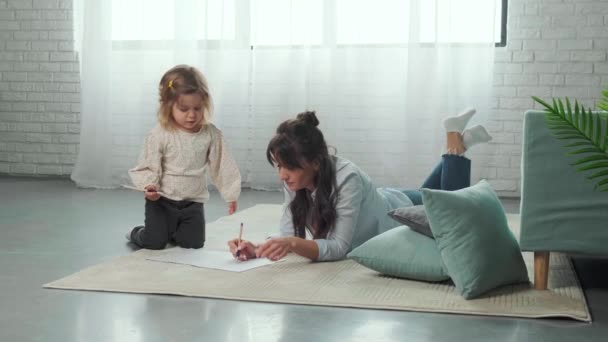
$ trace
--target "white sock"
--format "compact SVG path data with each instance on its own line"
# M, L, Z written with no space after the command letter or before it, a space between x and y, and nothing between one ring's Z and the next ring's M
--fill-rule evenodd
M466 149L467 150L473 146L477 144L484 143L491 141L492 139L491 135L487 131L485 127L481 125L477 125L473 127L465 130L464 130L462 134L463 139L463 143Z
M455 132L462 133L471 117L475 114L476 110L472 108L470 108L461 113L456 116L446 118L442 121L447 132Z

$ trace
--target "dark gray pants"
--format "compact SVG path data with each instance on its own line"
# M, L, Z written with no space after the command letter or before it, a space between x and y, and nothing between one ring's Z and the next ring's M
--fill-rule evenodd
M199 248L203 247L205 240L205 230L204 207L202 203L187 201L175 201L162 197L156 201L146 200L145 209L145 226L137 231L132 232L132 242L140 247L150 249L163 249L168 242L173 242L178 246L185 248Z

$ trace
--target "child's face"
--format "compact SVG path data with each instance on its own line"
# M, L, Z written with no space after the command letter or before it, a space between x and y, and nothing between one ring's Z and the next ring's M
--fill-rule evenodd
M192 133L198 132L202 126L204 115L203 98L198 94L187 94L183 95L180 95L173 105L172 108L172 116L179 129Z

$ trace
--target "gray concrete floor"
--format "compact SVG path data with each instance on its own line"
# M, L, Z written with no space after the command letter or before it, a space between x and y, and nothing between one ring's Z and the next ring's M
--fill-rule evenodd
M125 242L124 232L143 221L143 201L139 193L126 190L94 190L76 188L69 180L0 176L0 341L146 341L295 341L574 341L605 341L608 334L608 279L606 275L607 259L576 257L575 261L595 322L589 324L563 319L522 319L356 309L261 303L172 296L43 289L42 285L103 261L133 252ZM259 203L281 203L281 193L246 190L239 202L241 210ZM226 207L213 192L212 199L206 206L206 215L209 222L225 214ZM503 200L508 211L518 212L518 200Z

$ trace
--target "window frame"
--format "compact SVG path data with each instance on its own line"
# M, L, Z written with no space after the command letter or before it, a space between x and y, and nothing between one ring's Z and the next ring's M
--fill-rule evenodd
M501 7L501 22L500 26L501 32L500 42L496 42L494 47L506 47L507 43L507 28L508 0L502 0Z

